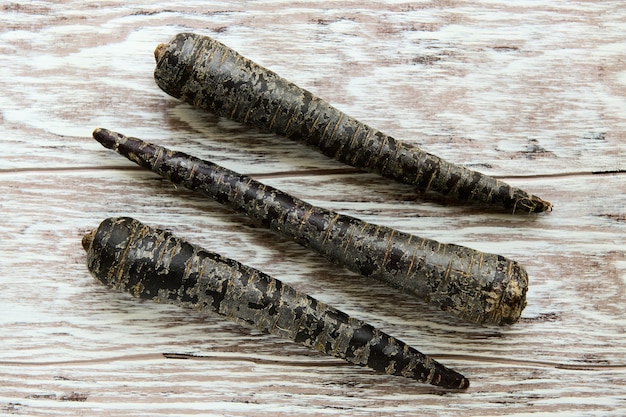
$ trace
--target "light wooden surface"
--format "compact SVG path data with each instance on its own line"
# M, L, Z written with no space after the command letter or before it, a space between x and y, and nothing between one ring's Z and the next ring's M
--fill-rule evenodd
M623 416L626 412L626 9L620 1L527 1L305 2L275 1L171 2L137 1L0 3L0 218L0 414L151 416L158 415L472 415L540 415ZM89 138L95 127L105 127L207 158L319 205L423 236L498 253L520 261L530 271L529 303L519 323L509 327L487 327L461 323L379 283L349 273L301 247L271 234L218 204L172 186L105 149ZM465 374L473 381L469 391L449 393L396 377L380 375L214 317L131 298L105 289L87 273L80 237L107 216L130 215L260 269L381 328ZM409 187L351 169L304 146L196 111L163 94L153 82L153 48L181 30L210 35L381 130L448 159L499 177L553 202L556 208L552 214L532 216L492 214L418 195Z

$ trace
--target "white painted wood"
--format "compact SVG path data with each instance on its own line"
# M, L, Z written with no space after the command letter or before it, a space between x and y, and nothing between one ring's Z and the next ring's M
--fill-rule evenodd
M626 12L621 2L560 1L328 2L317 4L278 0L251 2L41 2L0 4L0 142L3 150L0 165L0 414L49 415L434 415L626 415L626 145ZM486 327L461 323L379 283L356 276L267 231L214 202L173 186L101 147L89 137L95 127L105 127L207 158L320 205L416 234L506 255L523 263L530 273L529 303L519 323L509 327ZM262 270L383 329L467 375L473 384L466 393L447 393L400 378L379 375L214 317L134 299L105 289L88 275L80 237L107 216L131 215ZM554 213L530 217L495 214L450 204L373 175L359 173L304 146L190 109L161 92L152 81L154 47L183 29L211 35L375 127L454 161L502 178L556 204Z

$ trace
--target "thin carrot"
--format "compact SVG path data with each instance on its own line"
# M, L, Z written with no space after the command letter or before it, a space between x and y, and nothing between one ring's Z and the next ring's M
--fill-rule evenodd
M111 218L103 221L98 228L83 237L83 246L87 253L88 268L95 277L103 283L118 290L126 291L137 297L218 314L238 323L255 327L262 331L285 338L322 352L387 374L401 376L450 389L466 389L470 382L460 374L444 366L413 348L366 323L319 301L259 271L187 242L166 231L153 228L131 218Z
M528 282L527 272L518 263L499 255L485 253L454 244L444 244L398 231L391 228L368 223L359 219L314 206L281 191L207 161L103 129L96 129L93 135L102 145L117 152L143 167L149 169L173 182L202 193L247 215L260 224L324 255L334 262L362 275L375 277L418 297L441 309L474 322L504 324L517 322L525 305Z
M489 176L446 161L411 144L399 141L347 115L321 99L209 37L190 33L177 34L168 44L161 44L154 50L157 63L154 75L157 85L170 95L204 110L312 145L328 156L355 167L415 186L418 190L437 192L453 200L476 203L513 212L542 212L551 210L551 203Z

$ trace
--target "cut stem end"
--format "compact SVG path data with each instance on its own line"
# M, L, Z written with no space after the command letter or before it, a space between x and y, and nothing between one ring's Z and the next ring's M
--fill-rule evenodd
M82 239L82 245L85 251L88 251L92 244L96 233L96 230L92 230L84 235Z
M163 55L167 46L167 44L161 43L156 47L154 52L155 60L158 62Z

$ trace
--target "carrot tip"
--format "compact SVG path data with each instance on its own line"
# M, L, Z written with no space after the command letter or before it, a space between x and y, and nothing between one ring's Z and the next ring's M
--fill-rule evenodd
M532 213L551 212L553 207L551 203L531 194L530 196L522 196L515 199L513 211L514 215L518 210L527 213Z
M553 206L550 202L543 200L538 197L534 197L532 200L532 204L533 206L531 212L537 212L535 213L546 212L551 212L553 208Z
M454 389L463 390L467 389L470 385L470 381L462 375L452 369L446 368L445 371L436 376L434 380L430 382L433 385L442 387L448 389Z
M117 140L114 133L106 129L98 128L93 131L93 138L107 148L112 149L116 146Z
M470 383L469 379L465 378L462 378L461 382L459 386L459 389L465 390L465 389L469 388L470 384Z
M554 206L549 202L543 200L541 201L543 204L542 211L549 212L551 212L552 211Z

